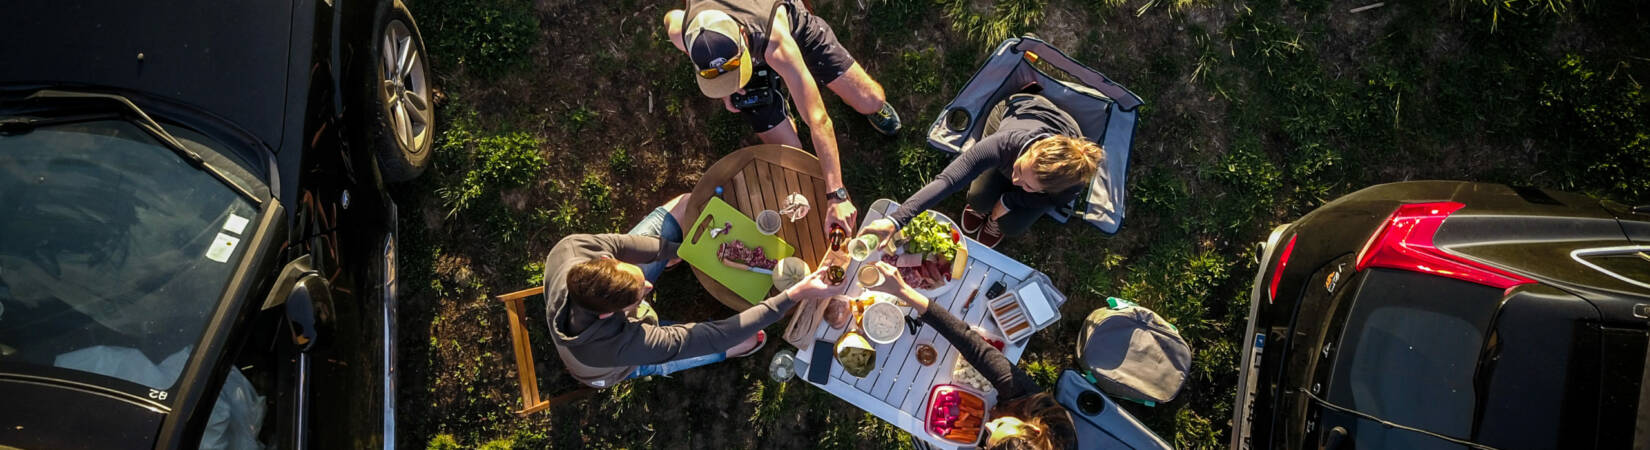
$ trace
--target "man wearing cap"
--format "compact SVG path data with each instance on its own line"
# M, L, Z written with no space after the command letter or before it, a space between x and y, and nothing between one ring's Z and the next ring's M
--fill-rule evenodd
M829 25L795 0L687 0L685 10L668 11L664 20L672 44L690 56L697 72L696 79L703 95L722 99L727 110L741 114L764 142L802 147L787 110L786 100L777 85L763 90L755 87L768 85L770 72L782 79L808 128L826 180L828 202L826 226L852 231L855 211L844 186L833 127L816 83L823 84L865 117L881 133L892 136L900 129L900 118L886 99L883 88L858 65L837 39Z

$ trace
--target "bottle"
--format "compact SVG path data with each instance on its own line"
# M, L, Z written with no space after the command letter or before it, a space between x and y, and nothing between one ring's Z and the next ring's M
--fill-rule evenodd
M842 251L842 246L847 237L846 235L846 231L839 226L833 226L829 234L830 247L832 251Z

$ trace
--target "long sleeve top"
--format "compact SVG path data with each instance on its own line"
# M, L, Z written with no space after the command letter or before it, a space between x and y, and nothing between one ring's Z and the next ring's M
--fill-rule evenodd
M1000 351L971 330L967 324L944 309L936 306L930 308L919 318L925 323L931 326L958 350L960 356L989 381L998 392L998 404L1045 391L1030 376L1016 366Z
M1004 178L1012 178L1013 162L1035 142L1055 134L1077 137L1081 136L1080 128L1071 117L1048 102L1042 101L1011 101L996 132L982 139L953 159L936 178L907 199L890 217L901 228L917 215L933 206L946 197L964 188L977 177L989 170L994 170ZM1001 196L1002 203L1008 210L1037 209L1061 205L1073 200L1085 185L1080 184L1062 191L1051 193L1032 193L1013 188Z
M623 379L641 365L654 364L722 352L752 336L758 331L778 320L796 301L782 293L735 315L717 321L661 325L651 307L645 301L636 308L604 317L567 301L566 273L573 265L603 257L611 257L623 262L638 264L673 258L678 245L648 236L605 234L601 235L572 235L565 238L552 249L545 264L547 315L552 336L564 365L575 378L593 387L607 387Z

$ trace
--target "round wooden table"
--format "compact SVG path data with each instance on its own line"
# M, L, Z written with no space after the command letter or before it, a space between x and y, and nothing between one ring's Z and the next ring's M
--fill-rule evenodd
M719 185L723 188L722 200L751 218L765 209L780 210L789 193L800 193L808 199L810 210L801 220L790 222L786 217L778 236L796 249L796 256L809 263L811 270L829 253L828 237L825 230L826 185L818 159L813 155L795 147L775 144L764 144L744 148L733 152L713 164L696 184L686 209L685 224L693 224ZM754 305L695 267L695 275L704 287L721 302L738 312Z

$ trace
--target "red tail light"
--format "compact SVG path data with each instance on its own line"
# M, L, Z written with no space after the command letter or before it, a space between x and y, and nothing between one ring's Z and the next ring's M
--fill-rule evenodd
M1360 271L1368 267L1380 267L1427 273L1503 289L1534 282L1533 280L1456 255L1434 246L1434 236L1446 217L1465 206L1455 201L1401 205L1386 221L1360 253L1356 267Z
M1272 303L1275 300L1277 288L1290 257L1298 235L1294 235L1290 240L1281 253L1278 264L1275 270L1269 285L1269 291L1268 304Z

